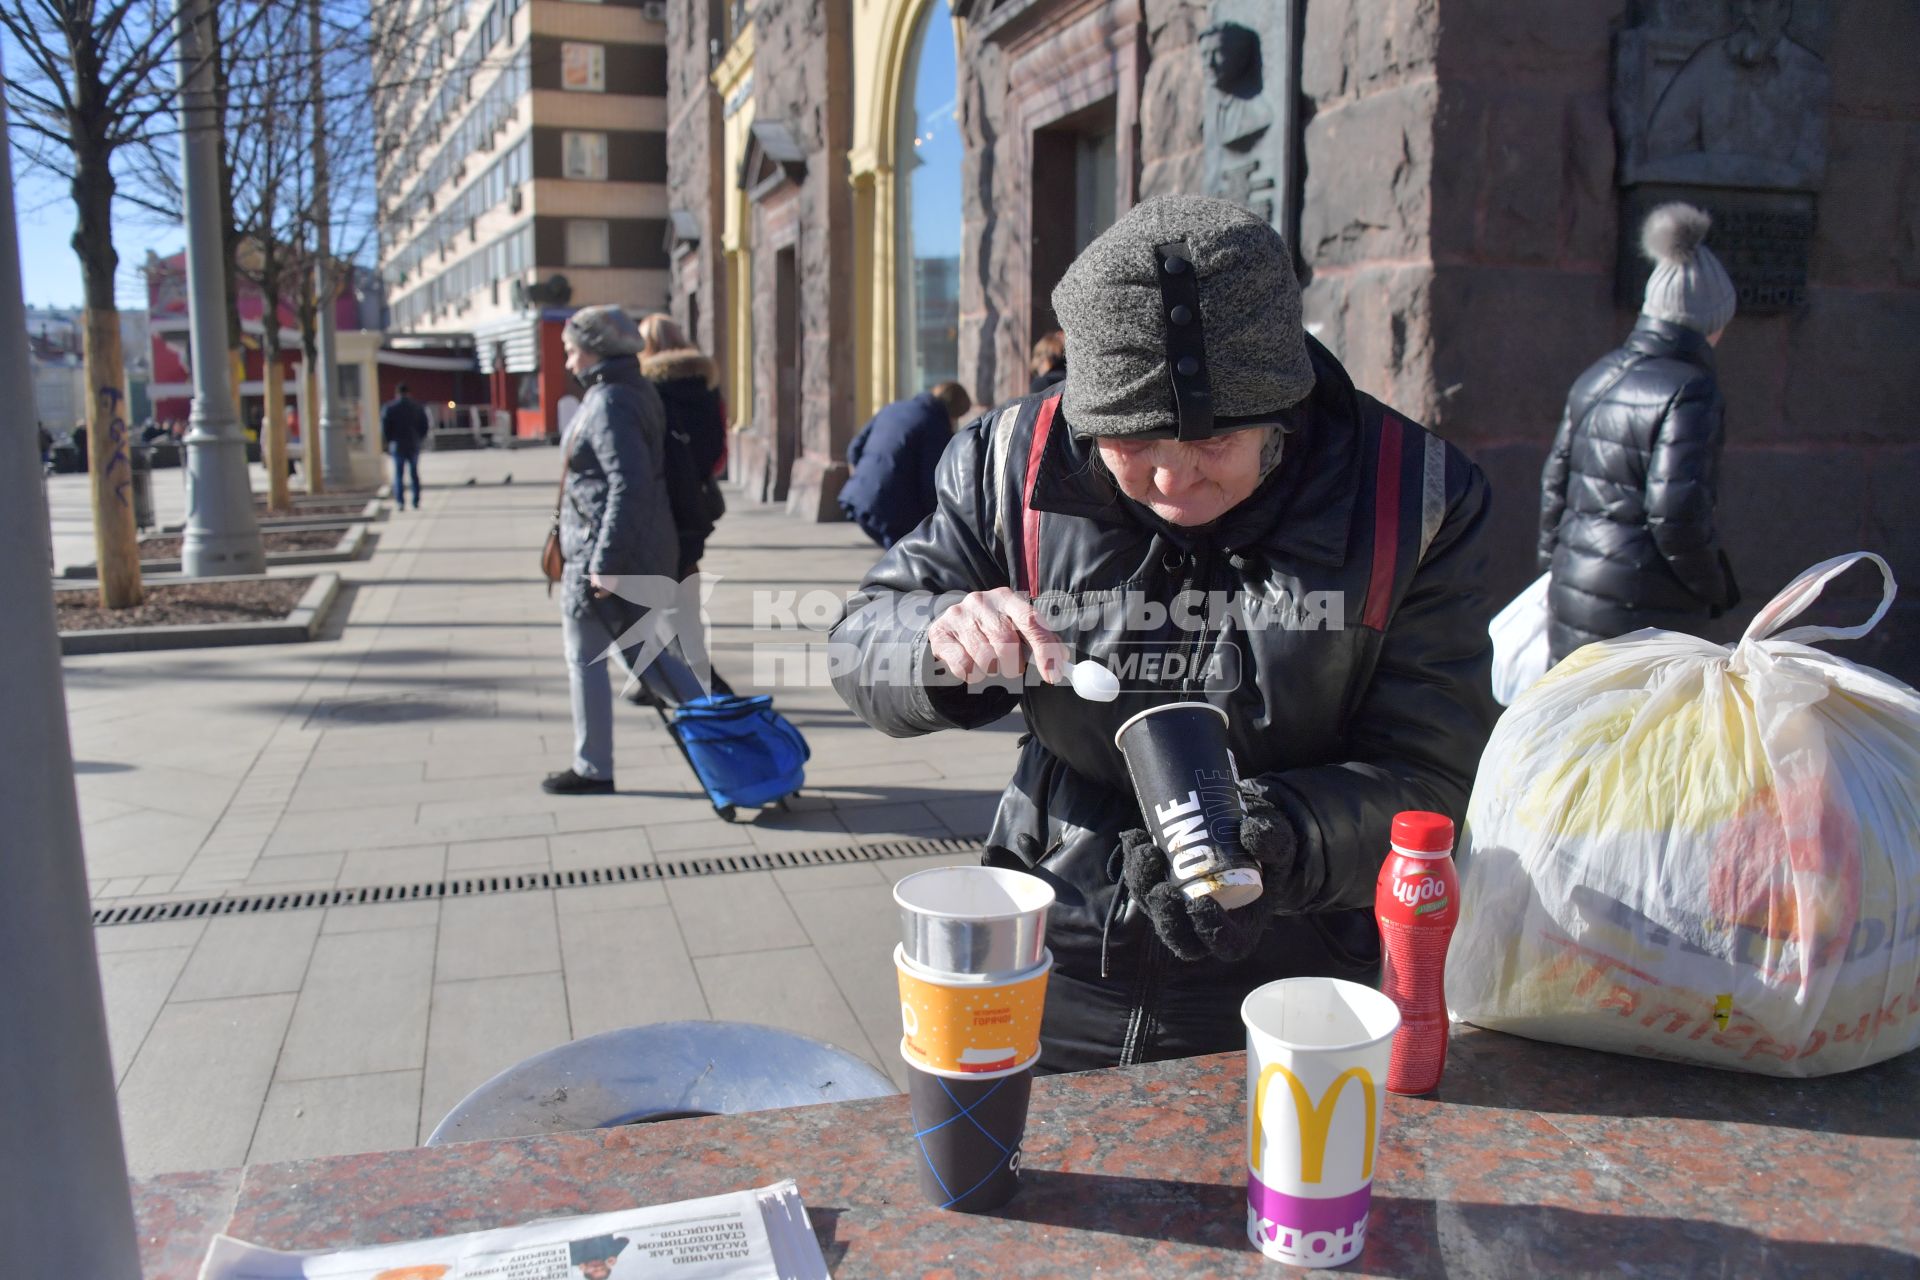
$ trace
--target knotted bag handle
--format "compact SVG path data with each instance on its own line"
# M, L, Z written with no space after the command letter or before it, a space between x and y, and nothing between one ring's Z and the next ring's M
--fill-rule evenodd
M1794 579L1757 614L1741 638L1741 646L1751 641L1770 640L1810 644L1825 640L1845 640L1863 638L1885 617L1895 599L1897 588L1890 566L1880 555L1870 552L1857 552L1833 558L1811 567ZM1877 609L1865 623L1850 627L1803 626L1776 633L1777 629L1806 610L1819 597L1827 583L1861 561L1871 561L1882 573L1884 585L1882 598Z

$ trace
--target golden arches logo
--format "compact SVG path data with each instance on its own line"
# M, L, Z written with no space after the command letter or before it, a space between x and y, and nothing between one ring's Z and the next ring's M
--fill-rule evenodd
M1369 1071L1356 1065L1339 1075L1316 1102L1303 1084L1286 1066L1276 1063L1265 1066L1259 1074L1253 1101L1248 1167L1257 1170L1264 1133L1262 1116L1270 1080L1277 1074L1286 1078L1301 1128L1301 1180L1306 1183L1319 1183L1323 1176L1327 1142L1337 1102L1349 1080L1359 1082L1366 1110L1362 1177L1370 1179L1378 1112L1377 1088Z

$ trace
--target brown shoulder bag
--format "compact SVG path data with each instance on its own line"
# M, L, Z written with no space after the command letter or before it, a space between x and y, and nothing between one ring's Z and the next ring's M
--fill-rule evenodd
M553 584L561 580L564 572L565 561L560 534L561 506L565 499L566 486L570 473L570 453L566 453L557 493L552 520L541 552L540 565L550 596Z

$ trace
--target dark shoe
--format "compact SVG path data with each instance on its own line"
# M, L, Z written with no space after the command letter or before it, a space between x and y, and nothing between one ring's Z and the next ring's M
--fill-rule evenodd
M612 779L591 779L583 777L570 769L565 771L548 775L541 783L542 790L550 794L564 795L609 794L615 790Z
M646 707L661 707L666 706L640 681L636 679L631 681L629 687L623 690L622 697L631 704Z

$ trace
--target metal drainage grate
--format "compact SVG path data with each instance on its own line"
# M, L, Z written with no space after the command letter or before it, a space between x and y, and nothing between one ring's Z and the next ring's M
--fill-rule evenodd
M141 904L98 909L91 914L94 926L134 924L240 914L253 914L325 907L436 900L446 898L666 880L836 864L851 864L943 855L979 854L984 846L978 839L923 838L867 844L769 853L764 852L628 865L602 869L461 878L423 884L349 888Z

